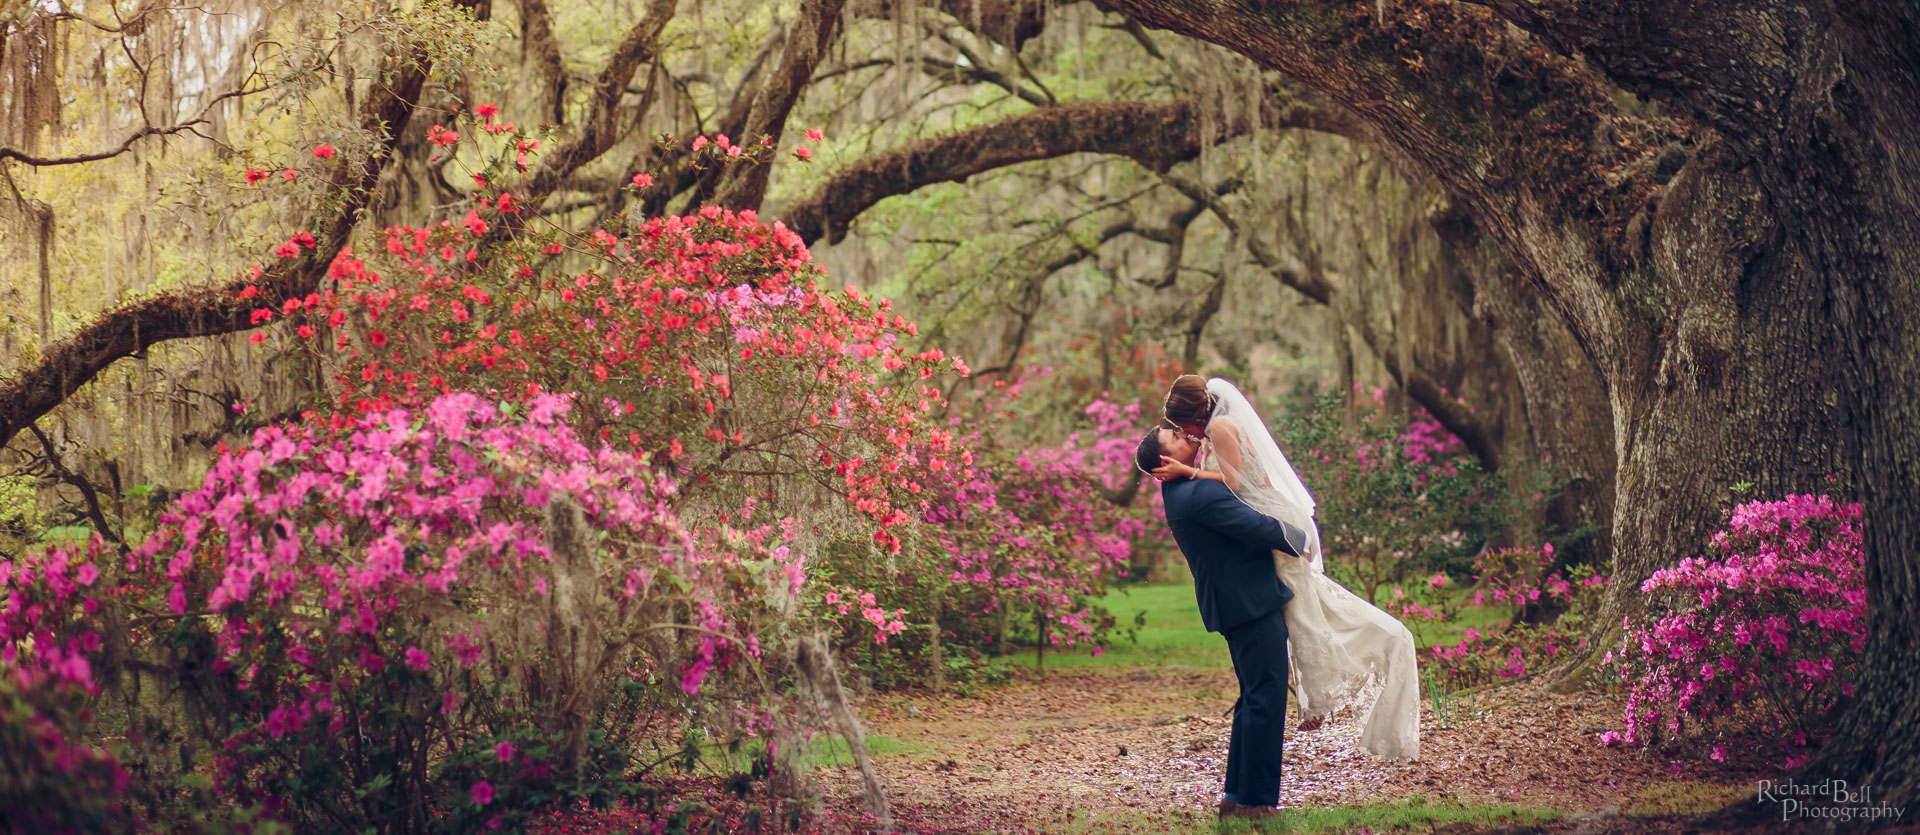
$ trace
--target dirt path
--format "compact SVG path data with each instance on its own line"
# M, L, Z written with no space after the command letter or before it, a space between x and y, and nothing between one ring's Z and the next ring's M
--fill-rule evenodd
M880 753L875 760L904 828L926 831L1154 831L1211 827L1231 727L1223 714L1236 692L1230 673L1136 671L1130 674L1065 673L983 690L977 698L881 696L870 701L863 712ZM1412 763L1381 763L1356 751L1357 731L1338 719L1311 733L1289 731L1280 803L1291 808L1342 806L1415 796L1477 804L1512 804L1561 810L1577 822L1581 815L1674 814L1716 807L1751 787L1759 774L1731 769L1711 770L1596 744L1595 733L1616 726L1620 708L1601 694L1561 695L1524 683L1479 697L1476 709L1449 728L1440 728L1429 708L1422 711L1422 758ZM852 778L843 772L828 777L829 794L844 802L854 793Z

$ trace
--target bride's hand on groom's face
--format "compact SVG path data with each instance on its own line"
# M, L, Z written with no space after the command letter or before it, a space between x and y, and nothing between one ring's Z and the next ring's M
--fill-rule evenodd
M1194 472L1194 468L1168 456L1161 455L1161 466L1151 471L1151 475L1159 481L1164 482L1170 479L1189 476Z

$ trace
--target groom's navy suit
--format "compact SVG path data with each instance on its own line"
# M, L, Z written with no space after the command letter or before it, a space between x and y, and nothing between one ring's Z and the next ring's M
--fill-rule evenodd
M1224 790L1243 805L1262 806L1276 804L1280 777L1287 688L1287 631L1282 609L1294 594L1276 575L1272 552L1276 550L1297 556L1306 543L1306 532L1251 510L1221 482L1180 478L1163 482L1162 491L1168 523L1193 575L1200 614L1207 630L1224 634L1241 690L1241 701L1234 713Z

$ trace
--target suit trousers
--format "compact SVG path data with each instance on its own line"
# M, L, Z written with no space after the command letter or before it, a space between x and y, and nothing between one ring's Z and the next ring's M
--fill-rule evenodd
M1225 793L1236 797L1241 805L1263 806L1276 804L1282 767L1288 672L1287 629L1282 609L1223 631L1240 688L1240 703L1234 712L1225 779Z

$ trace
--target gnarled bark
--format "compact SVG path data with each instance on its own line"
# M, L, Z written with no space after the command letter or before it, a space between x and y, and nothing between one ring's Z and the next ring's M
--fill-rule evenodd
M799 17L788 34L780 63L762 82L748 119L745 133L738 140L744 144L763 142L777 148L794 105L810 82L817 64L836 35L839 15L847 0L810 0L803 4ZM738 165L730 167L714 202L718 205L736 210L757 209L764 198L770 170L768 165Z
M1579 64L1507 29L1506 22L1483 8L1428 0L1394 3L1380 24L1371 10L1306 3L1288 5L1113 0L1104 4L1152 26L1169 28L1231 48L1331 98L1370 126L1375 137L1434 177L1514 266L1524 292L1536 292L1561 319L1605 381L1614 423L1619 485L1613 523L1616 583L1602 617L1611 622L1639 607L1638 583L1655 569L1699 548L1733 482L1752 481L1773 492L1811 488L1838 465L1832 446L1807 442L1837 430L1835 408L1817 387L1792 384L1832 368L1814 331L1812 280L1804 270L1762 257L1780 227L1758 211L1760 196L1732 161L1704 150L1694 153L1681 177L1682 199L1657 199L1663 188L1655 174L1661 147L1687 137L1688 125L1634 116L1615 103L1610 83ZM1659 206L1639 248L1628 245L1626 231L1650 202Z
M546 87L543 94L551 122L556 125L565 123L566 93L570 79L565 68L557 37L553 29L551 12L545 0L520 0L523 64L530 56Z

